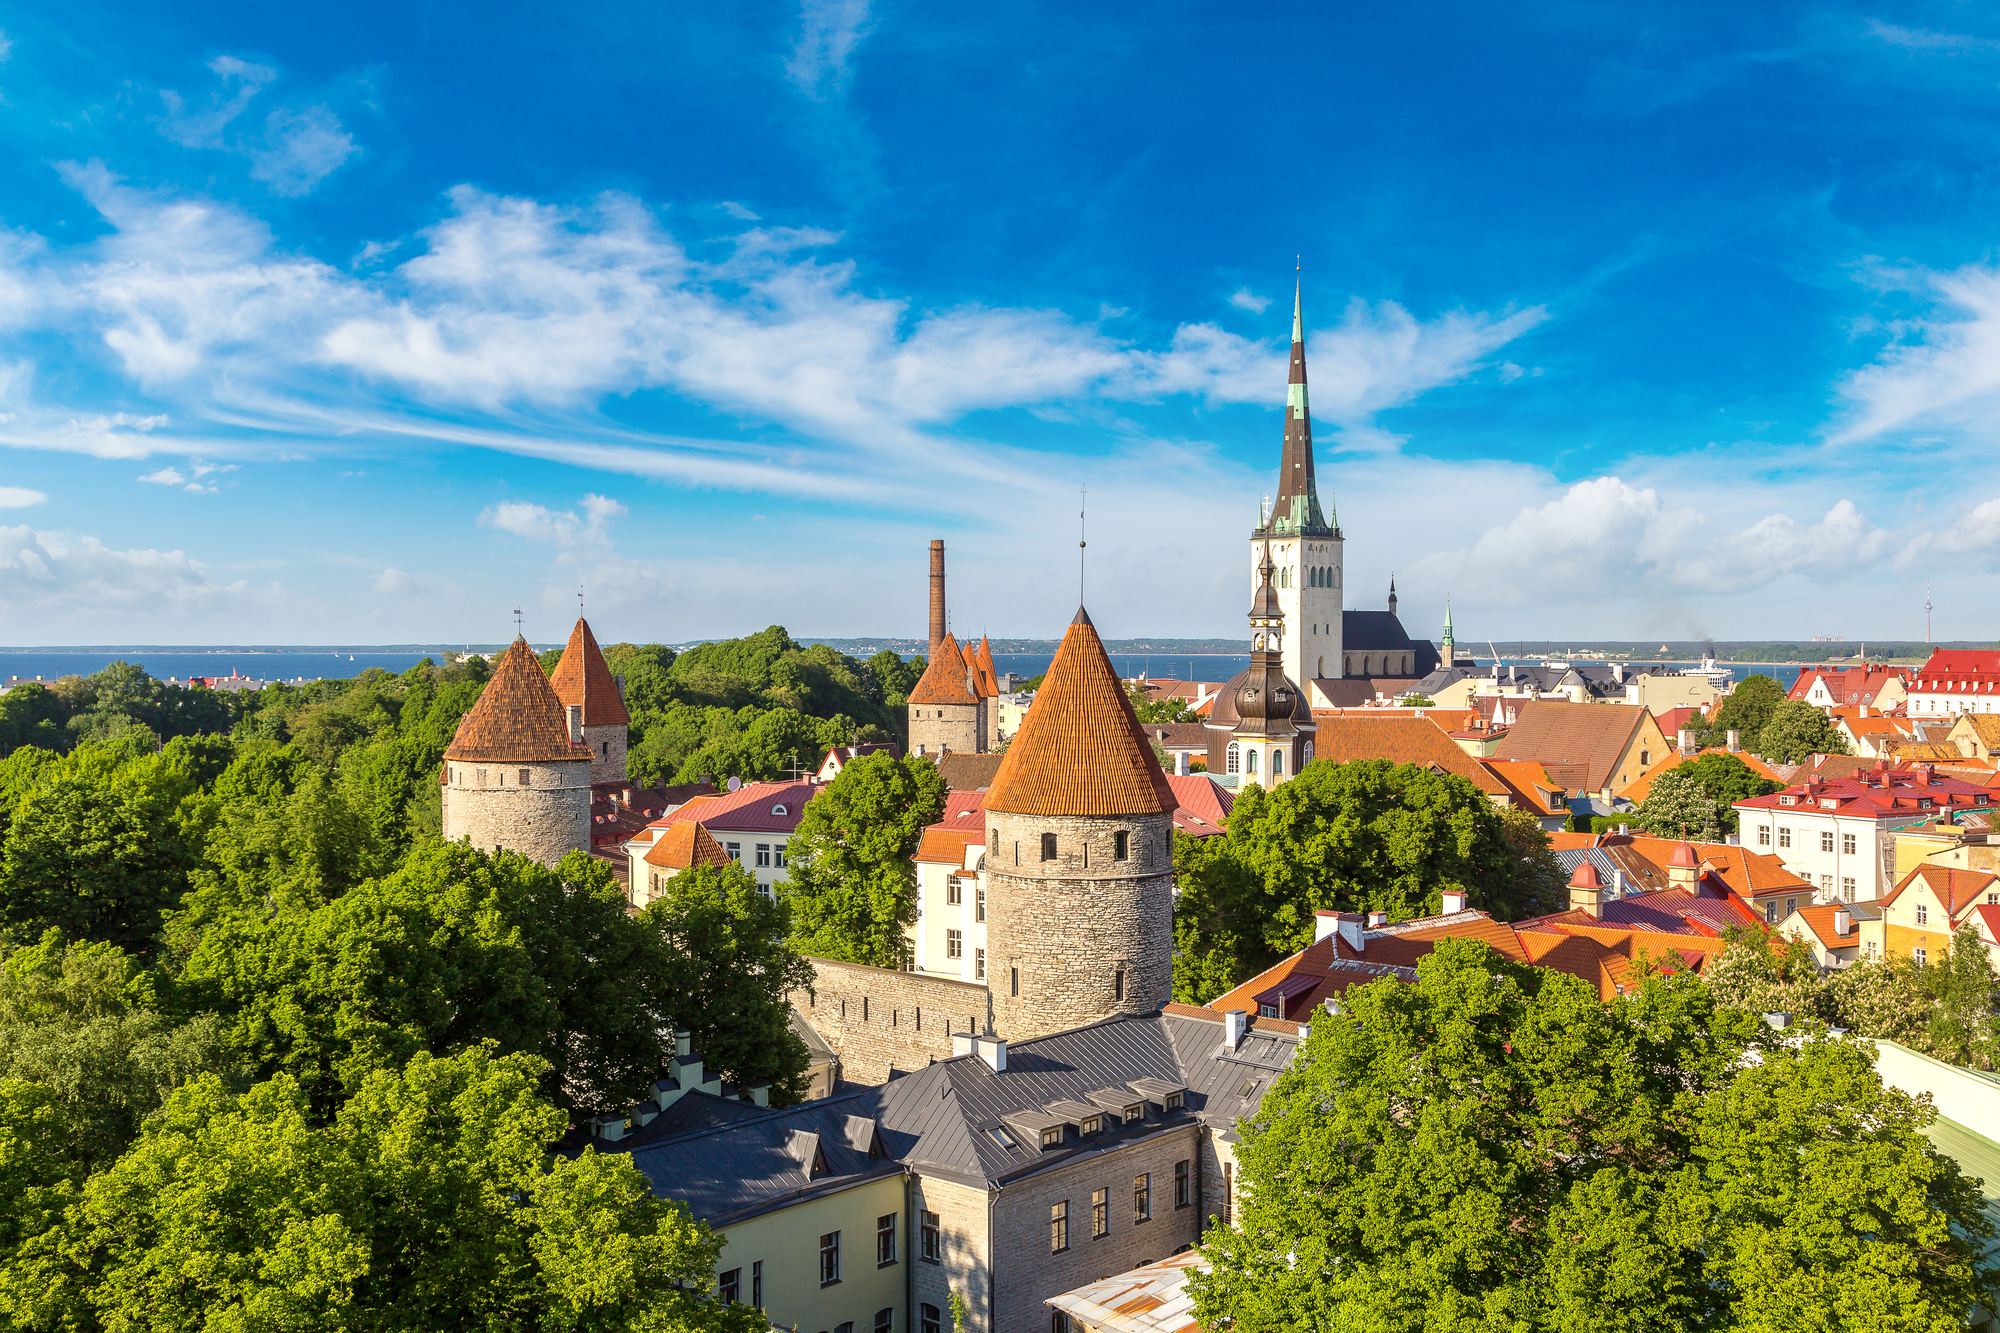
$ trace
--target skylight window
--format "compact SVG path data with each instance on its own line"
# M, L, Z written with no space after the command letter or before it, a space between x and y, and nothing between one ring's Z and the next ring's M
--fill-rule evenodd
M1001 1147L1012 1150L1016 1145L1013 1139L1003 1127L996 1126L987 1131L990 1135Z

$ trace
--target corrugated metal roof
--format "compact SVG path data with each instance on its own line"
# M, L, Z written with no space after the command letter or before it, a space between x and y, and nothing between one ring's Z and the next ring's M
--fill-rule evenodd
M871 1118L870 1095L862 1094L810 1102L800 1107L638 1148L629 1157L658 1195L685 1201L697 1218L707 1221L756 1213L818 1190L852 1184L870 1177L900 1173L902 1167L891 1154L872 1159L850 1146L848 1117ZM797 1150L801 1135L812 1136L827 1169L822 1176L808 1176L810 1158L802 1159Z

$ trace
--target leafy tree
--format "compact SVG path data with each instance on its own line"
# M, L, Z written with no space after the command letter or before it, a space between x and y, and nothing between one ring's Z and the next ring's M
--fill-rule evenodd
M95 781L66 776L47 780L29 792L17 807L0 858L0 920L20 938L38 938L52 926L71 939L106 940L142 957L149 956L162 914L185 892L192 856L174 820L172 791L157 784Z
M1368 760L1312 764L1269 794L1253 786L1240 794L1224 835L1201 843L1177 840L1176 969L1178 994L1210 998L1206 988L1227 977L1229 986L1311 943L1317 910L1383 911L1396 921L1439 910L1443 890L1465 891L1472 905L1505 920L1553 908L1547 865L1527 863L1511 844L1501 814L1468 780L1416 766Z
M40 682L30 682L10 689L0 696L0 756L6 756L25 746L33 746L52 751L66 748L68 736L64 726L70 711L58 695Z
M175 990L182 1009L222 1013L228 1041L264 1075L290 1074L318 1108L332 1107L376 1069L396 1067L419 1051L449 1055L492 1040L502 1052L531 1052L547 1063L547 1096L582 1113L630 1104L658 1075L679 1012L704 1001L676 990L676 970L657 929L631 914L607 866L575 852L554 870L510 852L491 856L461 844L429 843L416 848L393 874L352 887L344 896L302 915L278 916L195 900L173 928L188 956Z
M782 890L791 911L794 944L802 953L895 969L904 966L909 948L904 929L915 920L914 854L924 829L942 816L946 790L934 764L918 759L898 760L880 751L852 761L809 804L788 847L789 881Z
M1979 1257L1992 1228L1975 1187L1921 1135L1931 1109L1882 1084L1865 1049L1820 1031L1786 1044L1750 1013L1722 1006L1694 977L1651 978L1607 1005L1585 981L1503 962L1478 942L1447 940L1420 962L1415 985L1386 980L1345 992L1345 1014L1318 1013L1294 1061L1241 1132L1239 1226L1211 1228L1205 1246L1214 1270L1189 1278L1198 1319L1230 1330L1507 1328L1521 1330L1950 1329L1997 1275Z
M899 654L888 648L869 658L865 664L879 684L887 707L899 709L907 706L907 697L921 678L928 665L926 657L916 656L906 660Z
M1705 843L1719 841L1721 837L1721 817L1715 800L1685 765L1667 771L1654 780L1645 800L1632 813L1631 822L1657 836Z
M1772 710L1760 733L1758 753L1773 763L1800 763L1815 753L1841 755L1850 753L1849 747L1826 715L1810 703L1801 700L1782 703Z
M198 1015L178 1025L151 1005L151 977L117 946L101 943L65 945L53 930L40 943L11 953L0 968L0 1080L25 1080L41 1088L57 1114L54 1124L38 1135L44 1151L78 1178L115 1160L173 1089L200 1074L216 1074L233 1083L237 1065L221 1048L219 1024L213 1015Z
M303 1090L284 1076L233 1097L213 1078L177 1090L146 1137L111 1169L91 1179L57 1226L32 1241L0 1277L0 1307L17 1327L425 1330L561 1329L581 1333L633 1329L742 1333L764 1326L756 1311L705 1296L722 1241L678 1205L655 1198L626 1155L547 1158L565 1117L535 1096L543 1072L532 1058L472 1050L447 1060L418 1055L404 1069L375 1071L330 1125L317 1124Z
M260 803L242 801L224 806L206 841L206 853L220 879L229 884L237 900L268 910L303 913L336 899L362 880L390 869L387 840L402 829L401 808L392 817L362 809L316 765L305 764L293 772L298 785L290 794ZM378 823L389 826L378 833Z
M1721 744L1729 730L1737 730L1742 748L1753 753L1764 753L1759 742L1762 729L1774 709L1786 700L1786 690L1772 677L1762 673L1753 673L1740 682L1711 710L1702 742L1703 746Z
M1151 689L1141 684L1128 684L1126 688L1138 720L1143 723L1169 724L1199 721L1199 716L1184 698L1153 698Z
M789 994L812 984L813 967L787 943L790 915L787 903L761 891L754 877L739 864L694 867L671 878L645 915L660 934L666 957L677 961L670 992L683 1000L681 1021L707 1066L726 1070L737 1083L771 1080L773 1104L790 1104L805 1096L809 1054L789 1025Z
M1782 784L1761 776L1733 753L1712 753L1702 755L1678 766L1675 771L1688 773L1717 805L1719 819L1724 833L1737 832L1738 817L1733 807L1736 802L1782 790Z

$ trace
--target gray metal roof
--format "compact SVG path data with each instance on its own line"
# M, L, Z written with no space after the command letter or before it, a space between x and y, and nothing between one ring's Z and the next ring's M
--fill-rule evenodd
M889 1153L873 1159L850 1144L865 1137L862 1128L872 1122L866 1094L826 1099L634 1149L629 1157L658 1195L686 1201L697 1219L714 1222L754 1215L814 1193L848 1187L870 1178L901 1173L902 1167ZM824 1175L808 1177L812 1153L800 1151L807 1144L815 1147L827 1166Z
M875 1089L888 1151L914 1166L992 1183L1129 1142L1132 1137L1197 1120L1225 1129L1253 1109L1296 1047L1296 1038L1253 1029L1234 1053L1222 1048L1222 1021L1164 1013L1115 1017L1078 1029L1008 1046L1005 1072L996 1073L979 1055L954 1057ZM1083 1140L1068 1132L1061 1148L1046 1149L1016 1133L1014 1148L1003 1147L987 1130L1004 1122L1024 1123L1063 1102L1084 1103L1114 1087L1130 1088L1148 1101L1144 1121ZM1186 1089L1183 1110L1162 1114L1159 1086ZM1260 1084L1249 1101L1238 1095L1248 1073Z

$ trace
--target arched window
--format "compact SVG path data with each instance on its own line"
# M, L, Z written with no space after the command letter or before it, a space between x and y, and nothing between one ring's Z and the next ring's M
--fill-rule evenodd
M1283 775L1284 770L1284 752L1280 749L1274 749L1271 755L1271 773L1274 777Z
M1244 755L1245 771L1246 775L1254 776L1258 773L1257 752L1254 748L1246 751Z
M1227 748L1225 770L1227 774L1236 774L1240 771L1241 753L1240 746L1232 741Z
M1045 862L1055 860L1057 856L1056 843L1056 836L1052 833L1043 833L1041 837L1041 860Z
M1280 572L1280 586L1284 588L1291 588L1290 568L1288 567Z
M1322 655L1317 661L1315 674L1317 678L1324 678L1325 674L1324 658Z
M1303 747L1302 764L1310 764L1313 759L1313 745L1311 741L1306 741Z

